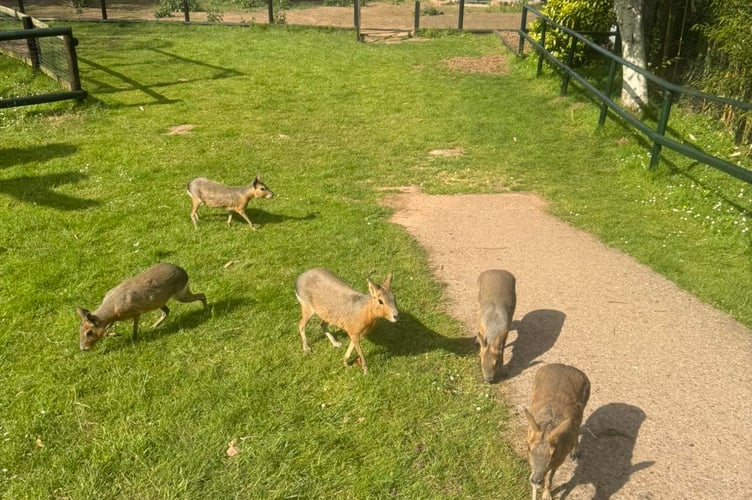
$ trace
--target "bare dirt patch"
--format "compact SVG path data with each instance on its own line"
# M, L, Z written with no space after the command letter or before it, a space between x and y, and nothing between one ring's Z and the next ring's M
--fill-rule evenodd
M477 57L456 57L443 61L450 70L466 73L497 74L508 74L507 61L505 55L486 55Z
M451 148L449 149L437 149L429 151L429 156L446 157L460 157L464 155L464 148Z
M752 499L748 457L752 436L745 430L752 417L752 332L629 257L547 214L545 201L528 194L430 196L413 189L402 189L399 194L386 195L385 202L395 209L392 221L405 227L427 251L433 272L445 285L449 312L465 324L469 335L474 334L478 273L491 267L511 270L517 277L518 304L506 354L510 374L497 388L518 416L511 438L522 456L525 425L521 409L528 404L533 374L543 363L561 362L580 367L592 381L592 394L584 416L579 463L565 462L553 482L556 497L572 499L662 499L667 498ZM478 368L478 384L483 383Z
M183 135L188 133L194 129L196 125L186 124L175 126L169 128L167 134L170 135Z

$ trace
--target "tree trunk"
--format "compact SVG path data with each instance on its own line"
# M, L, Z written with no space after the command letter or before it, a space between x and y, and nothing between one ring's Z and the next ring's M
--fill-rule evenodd
M644 0L614 0L614 8L621 36L622 48L622 58L641 68L646 68L646 40L644 28ZM629 68L623 67L621 100L624 107L636 111L644 109L648 103L647 79L642 75Z

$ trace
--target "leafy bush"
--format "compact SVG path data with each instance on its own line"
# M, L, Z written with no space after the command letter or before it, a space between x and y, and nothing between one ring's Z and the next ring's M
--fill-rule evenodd
M608 32L616 21L613 6L613 0L549 0L541 10L541 12L561 25L579 32ZM571 41L571 36L558 30L553 30L547 27L545 47L559 59L565 59L567 55ZM582 64L587 61L587 52L580 46L574 55L574 64ZM540 41L541 22L536 22L532 27L531 32L537 35Z
M709 21L697 27L705 37L709 47L696 72L696 85L707 92L749 102L752 98L752 51L750 47L752 43L752 5L746 0L709 0L712 13ZM735 133L737 143L750 143L752 139L752 112L743 112L736 108L724 107L713 110L726 127Z
M170 17L174 12L183 11L185 2L187 1L189 11L199 11L199 5L198 0L159 0L157 6L155 13L156 18Z

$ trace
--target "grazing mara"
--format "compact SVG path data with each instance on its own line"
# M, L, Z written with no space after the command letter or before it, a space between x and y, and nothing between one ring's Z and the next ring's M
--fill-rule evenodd
M573 460L578 456L579 430L590 392L590 383L586 375L576 368L562 364L548 364L539 369L534 378L530 410L524 409L528 424L527 444L529 462L531 469L530 481L533 487L532 499L536 500L539 487L544 486L543 500L550 500L553 477L558 467L562 464L568 453Z
M327 330L327 325L331 324L345 330L350 340L350 344L344 356L344 365L349 367L349 359L353 350L357 351L363 372L367 373L367 365L360 346L360 341L373 326L377 318L382 318L395 323L399 317L395 299L390 289L392 274L388 275L382 284L378 285L368 280L369 295L356 291L328 270L319 268L306 271L297 278L295 288L296 296L301 306L301 319L299 323L299 332L305 352L311 352L305 332L306 324L314 313L322 320L322 329L333 346L337 347L341 345Z
M480 363L483 377L486 382L493 382L497 377L506 372L503 365L504 359L504 351L516 304L515 277L509 272L502 270L487 270L480 274L477 281L479 289L478 302L478 322L479 326L478 339L480 346Z
M187 273L180 267L167 263L158 263L137 276L126 280L107 292L101 304L94 312L78 307L77 314L81 318L80 333L80 349L84 351L88 350L103 337L110 326L117 321L133 319L133 338L137 338L139 318L141 314L158 309L162 310L161 315L151 328L158 326L169 315L169 309L166 304L170 298L183 302L201 301L206 310L207 302L203 293L194 294L190 292Z
M213 208L225 208L228 212L227 224L232 222L232 212L239 214L249 225L253 231L255 228L248 217L245 210L250 198L274 198L274 193L261 180L258 174L249 185L236 187L227 186L205 178L195 178L187 184L187 191L192 200L191 220L196 228L198 221L198 208L203 204Z

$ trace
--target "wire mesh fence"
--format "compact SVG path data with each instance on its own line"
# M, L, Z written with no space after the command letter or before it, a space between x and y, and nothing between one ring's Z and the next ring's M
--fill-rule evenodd
M0 98L0 107L7 107L73 98L81 98L86 96L81 87L75 50L76 41L70 28L51 28L40 21L20 12L0 5L0 57L16 59L26 64L32 73L41 72L53 79L63 88L63 92L48 92L40 91L35 93L31 86L26 90L32 95L19 95L17 85L1 91Z

